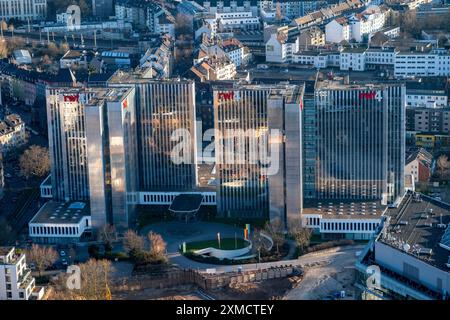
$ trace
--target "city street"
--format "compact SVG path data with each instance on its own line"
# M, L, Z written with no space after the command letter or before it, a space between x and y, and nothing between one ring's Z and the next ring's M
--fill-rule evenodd
M31 113L22 105L18 104L14 106L10 103L9 112L19 114L21 118L25 123L28 136L28 140L26 144L4 156L3 164L5 181L4 196L0 203L0 216L7 218L13 229L20 234L21 232L25 231L21 237L21 241L25 239L27 232L26 228L28 223L37 211L41 204L39 186L42 181L42 178L32 178L25 180L20 174L19 160L20 156L25 149L32 145L37 145L47 147L48 143L45 136L32 133L29 129L37 132L37 128L30 127L31 119Z

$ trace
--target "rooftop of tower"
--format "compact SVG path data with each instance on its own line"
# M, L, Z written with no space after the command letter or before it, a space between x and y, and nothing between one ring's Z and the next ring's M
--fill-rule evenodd
M142 68L137 68L136 70L127 72L127 71L118 70L114 73L108 81L109 84L115 84L113 85L121 84L128 85L136 83L145 83L149 82L162 83L170 83L181 82L190 83L194 81L192 80L179 78L165 79L160 79L150 78L146 76L146 70L148 69Z
M286 103L298 103L303 94L304 90L304 85L291 84L287 82L281 82L277 84L243 84L241 83L232 85L217 85L213 86L213 91L240 91L244 90L249 91L265 91L269 92L269 96L282 96L286 99Z
M98 105L100 102L105 101L110 102L121 101L124 97L128 95L129 92L134 89L127 87L115 87L111 88L103 89L98 90L94 96L89 100L89 105Z
M316 82L316 91L321 89L326 90L367 90L380 89L384 88L388 86L398 86L403 85L404 87L404 82L386 80L380 81L372 80L366 83L362 81L354 82L356 81L350 81L344 77L340 78L336 78L333 80L324 80Z

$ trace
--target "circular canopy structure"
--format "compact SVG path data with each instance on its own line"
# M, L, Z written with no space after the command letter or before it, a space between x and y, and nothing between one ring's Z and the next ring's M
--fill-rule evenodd
M178 216L182 219L183 217L187 220L193 217L195 217L199 209L200 209L203 198L203 194L178 194L174 199L169 207L169 211Z

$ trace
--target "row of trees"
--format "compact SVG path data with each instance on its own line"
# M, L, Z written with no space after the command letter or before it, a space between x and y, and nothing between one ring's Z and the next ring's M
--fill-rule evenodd
M150 231L146 237L141 236L133 230L129 230L124 233L122 244L124 249L132 261L133 260L136 264L157 263L165 263L167 260L165 255L167 245L160 234ZM117 236L115 228L113 226L109 225L101 229L99 233L99 240L103 242L105 253L111 252L113 247L113 242L117 241ZM146 244L146 239L148 243L148 247Z
M139 264L145 264L149 263L156 264L165 263L167 260L166 255L166 244L161 235L151 231L147 234L147 239L149 244L149 248L147 251L145 248L145 239L132 230L128 230L124 235L123 244L124 248L127 252L132 260Z
M19 163L20 171L21 175L28 179L32 177L43 177L49 173L50 169L50 159L49 152L47 148L36 145L33 145L26 149L19 159Z
M90 259L85 263L78 265L80 278L79 287L72 287L68 286L68 282L71 283L71 277L78 275L63 274L56 280L53 287L54 291L50 298L52 300L112 300L110 274L112 270L111 263L110 261L103 259L102 260Z
M269 223L266 223L264 230L272 239L276 248L277 253L279 253L279 249L285 242L287 237L288 237L294 240L296 245L300 252L304 252L309 245L311 236L312 233L310 229L302 227L300 220L291 222L288 231L285 230L282 222L280 218L276 218Z
M422 30L442 30L442 39L439 39L439 41L443 41L446 31L450 29L450 14L442 15L431 15L425 18L418 19L415 10L410 10L405 13L399 15L392 19L391 25L395 25L400 26L401 30L408 35L415 37L419 37Z

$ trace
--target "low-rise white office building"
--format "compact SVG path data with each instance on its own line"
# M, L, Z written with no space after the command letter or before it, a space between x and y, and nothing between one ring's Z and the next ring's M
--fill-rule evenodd
M302 218L306 227L316 232L321 234L323 238L330 239L341 239L366 240L371 238L375 233L382 221L382 217L388 207L381 204L380 201L342 200L334 200L308 201L305 202L302 214Z
M46 18L47 10L47 0L0 0L0 20L6 20L15 19L25 21L43 20Z
M434 49L428 52L424 51L404 51L397 53L395 57L394 74L397 77L406 77L429 76L450 76L450 52L445 49Z
M74 243L79 242L84 233L91 230L91 220L89 204L82 202L68 202L66 203L50 200L43 205L29 223L29 236L33 242L54 244L55 243Z

